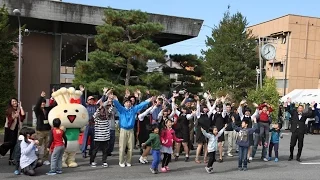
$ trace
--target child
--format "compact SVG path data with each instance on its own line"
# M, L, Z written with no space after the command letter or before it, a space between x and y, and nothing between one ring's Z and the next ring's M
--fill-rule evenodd
M279 142L279 138L283 138L283 137L280 131L281 127L281 125L277 123L272 126L274 127L270 129L271 135L269 147L269 156L268 160L270 161L272 156L272 150L274 147L275 156L275 160L273 161L277 162L279 161L278 156Z
M153 174L157 174L158 172L158 166L160 162L161 155L160 154L160 144L159 129L157 124L153 124L151 127L152 131L153 132L149 134L149 139L144 143L142 143L142 146L144 146L151 143L152 153L153 158L152 165L150 169L150 170Z
M201 130L204 136L209 139L208 144L208 152L209 160L207 166L205 168L208 174L209 172L209 174L213 173L213 168L212 166L215 161L216 161L215 156L216 150L217 152L218 139L223 133L224 132L226 127L227 127L227 125L226 123L224 128L223 128L218 132L217 126L213 128L213 134L210 134L206 132L202 127Z
M25 175L33 176L35 175L35 171L34 170L38 167L42 166L43 163L40 161L38 161L38 158L36 154L37 147L35 146L39 144L39 142L38 140L34 140L35 130L31 128L27 128L26 130L21 133L24 137L24 139L22 140L20 145L21 151L20 166L22 170Z
M55 118L53 121L53 128L49 134L49 142L47 148L48 151L50 151L50 147L52 147L53 151L53 152L51 156L51 170L46 174L48 175L52 175L61 174L62 172L62 158L64 151L67 146L67 139L65 134L63 130L60 129L61 121L59 118Z
M179 142L183 141L183 139L179 139L175 136L175 132L172 128L173 121L169 119L168 118L165 122L165 124L166 128L165 128L161 131L161 135L160 137L162 146L161 147L161 152L162 152L164 156L163 156L161 172L166 172L170 170L168 166L169 163L171 159L171 155L173 152L172 146L174 141Z
M103 167L108 167L108 165L106 161L107 160L109 143L110 139L110 123L109 121L111 117L111 106L107 106L107 102L103 103L101 100L100 105L100 106L94 114L93 116L95 124L94 147L94 148L90 157L90 163L91 167L96 167L97 163L94 162L96 155L100 148L100 151L101 149L103 154L102 157Z
M237 137L237 145L239 145L239 160L238 165L239 171L247 171L247 158L249 143L249 136L253 134L257 129L256 119L254 119L254 123L255 123L253 128L248 128L249 121L247 120L243 120L240 128L235 125L235 120L233 117L233 127L238 134Z
M16 146L15 144L14 153L14 159L16 168L14 172L15 175L20 175L20 164L21 150L20 145L23 140L24 140L24 136L22 135L25 130L26 132L27 127L24 127L20 130L18 140Z

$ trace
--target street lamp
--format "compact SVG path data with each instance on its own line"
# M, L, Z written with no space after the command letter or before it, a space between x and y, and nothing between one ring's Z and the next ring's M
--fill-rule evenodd
M16 17L17 15L19 26L19 37L18 50L19 48L18 57L18 102L22 101L21 100L21 54L22 38L22 34L20 18L21 14L20 10L16 9L14 9L13 12Z

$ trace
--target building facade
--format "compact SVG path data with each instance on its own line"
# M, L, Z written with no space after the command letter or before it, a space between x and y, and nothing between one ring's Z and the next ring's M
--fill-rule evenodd
M278 91L280 96L287 94L295 89L318 89L320 86L320 18L295 15L290 14L278 18L248 27L249 30L251 30L253 35L262 39L262 42L267 43L266 39L276 47L276 57L274 61L268 61L264 63L267 76L276 78Z

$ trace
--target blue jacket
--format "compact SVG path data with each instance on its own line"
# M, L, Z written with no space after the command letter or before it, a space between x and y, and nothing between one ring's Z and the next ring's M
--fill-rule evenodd
M271 135L270 142L275 143L273 144L279 143L280 137L282 138L282 136L280 130L278 132L276 129L272 128L271 130L270 128Z
M150 103L149 101L145 101L128 109L124 107L116 100L113 101L113 102L118 112L119 116L119 126L124 129L129 130L133 129L135 124L135 120L136 114L144 108Z

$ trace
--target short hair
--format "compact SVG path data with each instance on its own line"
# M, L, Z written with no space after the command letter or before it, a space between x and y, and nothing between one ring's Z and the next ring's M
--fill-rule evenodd
M241 121L248 125L249 124L249 120L246 119L246 120Z
M151 127L151 131L154 132L154 130L158 128L158 125L156 124L152 124Z
M226 103L226 106L230 106L231 108L231 104L230 103Z
M163 98L160 97L156 99L162 103L163 103Z
M53 127L58 128L59 128L61 124L61 120L59 118L55 118L53 121Z

